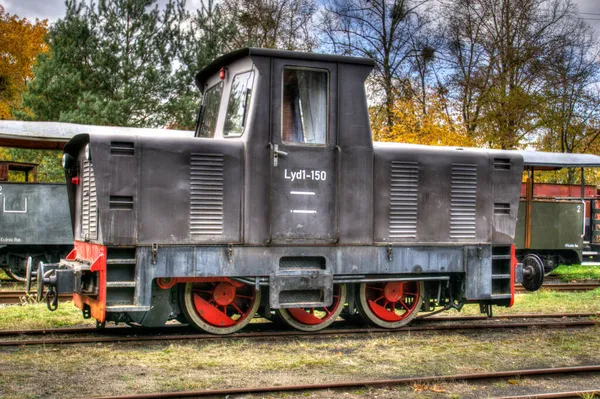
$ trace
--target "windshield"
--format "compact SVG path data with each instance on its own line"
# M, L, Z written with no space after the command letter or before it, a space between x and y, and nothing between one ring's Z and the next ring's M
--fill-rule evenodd
M206 91L204 97L201 118L199 125L198 137L210 138L214 137L222 91L223 81L218 83Z

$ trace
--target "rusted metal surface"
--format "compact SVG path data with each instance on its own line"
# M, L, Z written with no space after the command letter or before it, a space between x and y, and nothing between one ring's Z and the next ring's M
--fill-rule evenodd
M88 334L92 333L105 335L116 334L126 334L133 333L141 335L145 334L185 332L194 331L188 325L174 324L170 324L162 327L138 329L127 326L113 326L100 329L92 327L81 327L36 329L16 330L0 330L0 336L38 335L63 334ZM483 316L437 316L420 319L420 322L453 322L487 320L533 319L574 318L579 318L600 317L600 312L595 313L564 313L542 314L515 314L499 315L491 317ZM264 323L253 323L252 326L258 327L267 326L271 326L270 322Z
M542 289L557 291L587 291L595 289L600 287L600 283L560 283L556 284L543 284ZM517 292L528 292L521 286L515 287Z
M532 394L515 396L511 396L499 397L495 399L546 399L569 398L575 398L596 397L593 395L600 395L600 390L585 390L584 391L580 391L560 392L554 393Z
M401 385L418 384L447 381L461 381L495 379L521 376L537 376L596 372L600 371L600 365L521 370L468 374L463 374L440 376L411 377L383 380L368 380L345 382L280 386L272 386L237 388L233 388L214 390L183 391L146 394L133 394L117 396L109 396L95 397L95 399L135 399L158 398L202 397L211 396L225 397L232 395L278 392L309 391L331 389L344 389L362 387L381 387Z
M455 331L466 330L501 329L552 328L577 328L598 326L599 322L592 320L576 320L578 321L544 322L525 322L493 324L485 323L425 325L410 327L404 327L396 329L374 328L359 328L327 329L315 332L291 331L245 332L222 336L210 334L163 335L141 336L123 336L75 338L42 339L24 340L8 340L0 341L0 346L49 345L96 343L106 342L107 343L153 341L186 340L209 340L246 338L251 339L307 336L320 337L328 335L340 335L414 332L431 331Z

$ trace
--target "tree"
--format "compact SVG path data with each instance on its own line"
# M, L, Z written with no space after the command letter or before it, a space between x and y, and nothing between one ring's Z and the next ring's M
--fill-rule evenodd
M256 47L311 51L316 47L318 41L314 31L312 22L316 9L316 0L223 0L223 8L225 13L229 15L236 28L236 33L232 38L230 48Z
M40 54L48 50L43 38L46 33L47 20L32 23L26 19L21 19L17 16L6 13L4 7L0 4L0 119L12 119L13 111L21 108L21 96L26 88L27 82L33 78L32 68Z
M543 87L545 71L561 51L563 42L559 38L567 36L572 22L577 20L574 6L567 0L450 0L446 5L445 13L448 23L446 55L451 72L448 85L460 107L467 130L475 137L482 137L489 146L508 149L517 147L539 128L539 113L544 104L540 94Z
M185 11L183 0L171 0L160 10L155 0L100 0L97 4L68 0L66 16L50 28L49 41L52 52L41 60L36 70L36 78L29 87L29 91L24 103L32 108L35 120L55 120L90 124L147 127L159 127L175 124L174 116L193 120L194 109L178 109L191 104L178 102L181 92L193 83L193 76L182 76L176 72L180 69L186 69L186 65L177 62L177 47L182 41L181 31L190 17Z
M410 88L410 69L412 60L421 57L425 63L432 59L431 53L424 54L415 44L420 42L417 38L428 22L419 12L419 8L429 0L328 0L325 4L323 27L326 40L330 50L338 54L368 57L375 61L375 73L372 78L372 87L383 98L385 118L385 124L390 128L394 126L394 106L398 98L410 99L414 93Z
M545 106L542 115L542 129L543 133L539 145L546 150L573 153L581 153L597 150L600 143L600 91L598 87L600 80L600 47L591 28L581 20L577 25L573 26L568 37L564 37L565 44L562 51L555 59L546 72L544 91Z
M374 139L380 141L388 141L439 146L474 146L475 144L464 129L464 125L456 122L457 116L448 114L447 111L448 107L443 96L429 93L427 97L428 111L423 113L422 104L422 99L416 96L411 99L397 99L393 111L396 122L390 129L378 114L376 106L370 108L371 120L371 126L374 133Z

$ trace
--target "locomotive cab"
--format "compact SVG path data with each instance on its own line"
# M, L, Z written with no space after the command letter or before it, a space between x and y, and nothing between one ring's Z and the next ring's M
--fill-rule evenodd
M42 270L43 280L60 292L73 292L76 305L100 323L111 321L154 326L175 318L216 334L232 333L244 327L257 312L268 319L276 312L289 326L311 332L327 327L342 314L359 312L366 320L381 327L394 328L410 322L420 310L459 308L465 303L479 303L489 314L492 305L511 306L518 272L513 244L515 232L523 159L520 153L458 148L445 148L372 142L364 82L374 66L370 59L261 49L243 49L218 58L198 74L195 82L204 96L193 137L98 134L77 135L65 146L65 167L75 235L75 249L51 271Z

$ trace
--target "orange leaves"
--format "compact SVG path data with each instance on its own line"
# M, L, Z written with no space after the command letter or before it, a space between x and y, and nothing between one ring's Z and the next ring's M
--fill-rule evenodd
M44 40L47 24L46 20L33 23L25 18L21 19L17 16L6 13L4 7L0 6L0 119L10 119L12 115L12 109L18 107L21 101L21 94L26 88L27 81L33 78L32 68L39 54L49 50Z
M438 96L432 95L428 97L426 108L416 98L410 99L402 99L395 102L393 111L394 117L394 125L390 128L385 126L378 107L371 107L370 112L375 141L389 141L416 144L443 146L475 146L475 141L465 132L464 125L455 120L454 116L448 113L444 101Z

